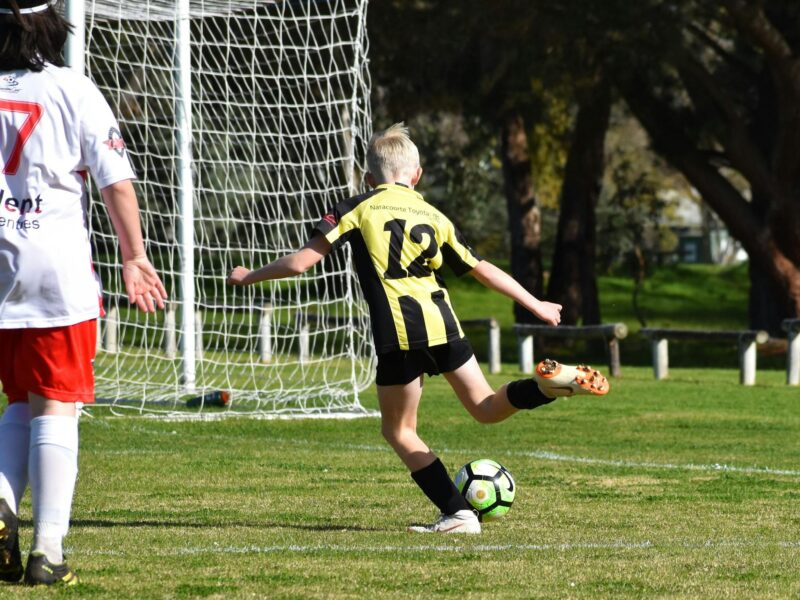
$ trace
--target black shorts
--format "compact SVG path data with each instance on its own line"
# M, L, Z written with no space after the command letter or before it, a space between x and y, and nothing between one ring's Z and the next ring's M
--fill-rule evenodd
M452 371L464 365L474 354L472 347L466 337L452 342L420 349L392 351L378 355L376 384L381 386L394 385L404 385L413 381L423 374L436 375Z

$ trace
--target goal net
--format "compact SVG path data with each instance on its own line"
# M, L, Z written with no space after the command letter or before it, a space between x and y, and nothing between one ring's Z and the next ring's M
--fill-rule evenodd
M140 2L85 0L85 69L115 109L138 178L136 182L148 252L171 295L168 310L144 315L129 305L122 285L117 240L96 189L93 193L91 224L97 269L104 283L106 315L100 322L96 368L98 402L112 405L112 411L206 416L220 414L284 415L343 414L363 412L357 395L373 378L373 356L367 311L350 266L349 248L332 254L304 276L242 288L225 286L225 275L234 265L260 266L302 246L326 208L361 190L364 159L370 127L365 0L149 0Z

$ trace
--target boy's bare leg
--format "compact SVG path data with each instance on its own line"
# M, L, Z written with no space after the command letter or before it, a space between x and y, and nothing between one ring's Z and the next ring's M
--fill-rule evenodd
M418 436L416 431L417 423L417 413L422 391L422 377L403 385L377 386L378 396L381 414L381 426L383 436L411 472L417 471L429 465L436 459L435 455Z
M457 369L443 374L468 412L480 423L496 423L504 420L518 411L509 401L506 393L507 385L503 385L495 391L488 383L474 355L463 365Z
M430 526L411 528L411 531L476 533L480 531L480 524L464 498L455 486L444 465L419 437L416 432L417 420L417 413L422 391L422 376L410 383L402 385L378 386L378 395L382 418L382 434L408 468L414 481L445 517Z
M453 371L443 374L467 410L480 423L494 423L504 420L521 409L530 410L549 403L558 397L585 394L603 396L609 392L608 380L596 370L584 365L572 366L564 365L548 359L539 363L536 375L532 378L516 380L502 386L495 391L489 385L473 355L464 365Z

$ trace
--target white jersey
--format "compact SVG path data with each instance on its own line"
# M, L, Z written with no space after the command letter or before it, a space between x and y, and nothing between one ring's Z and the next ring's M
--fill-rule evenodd
M100 188L134 177L116 119L97 87L87 78L68 69L47 64L43 71L0 71L0 328L42 328L69 325L99 317L101 292L99 279L93 270L87 220L86 171L90 173Z

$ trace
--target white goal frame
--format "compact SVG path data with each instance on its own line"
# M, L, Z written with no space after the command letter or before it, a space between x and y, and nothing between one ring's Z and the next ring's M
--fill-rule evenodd
M281 43L279 52L296 55L295 63L305 68L320 54L331 58L340 46L346 48L326 65L332 72L287 73L293 89L278 93L274 104L264 104L263 111L304 110L300 103L304 92L313 111L320 111L308 89L327 79L336 83L325 90L336 106L329 112L341 121L322 131L295 125L291 134L334 149L325 159L329 189L321 191L303 180L287 178L287 196L313 195L316 201L281 224L295 241L301 228L309 231L326 207L363 190L365 147L370 134L369 77L367 67L366 0L285 0L281 2L250 0L145 0L134 4L119 0L66 0L66 17L76 26L65 47L68 66L93 78L99 60L89 42L109 18L121 30L125 18L169 22L174 37L172 58L174 122L173 133L175 186L168 192L176 210L174 226L180 268L173 272L170 309L162 320L131 316L119 294L106 294L106 318L102 320L98 342L97 386L100 403L109 405L113 414L135 413L178 417L234 415L274 416L364 414L358 393L373 380L374 360L366 308L355 281L347 248L334 269L343 281L334 293L324 289L322 302L306 296L294 306L281 305L281 300L260 305L255 293L237 295L209 282L214 275L198 269L194 258L215 250L196 246L203 221L195 219L195 207L203 207L195 184L203 159L195 155L200 134L193 126L197 88L194 74L208 66L193 63L213 42L192 38L201 20L250 19L270 35L269 27L284 28L284 21L290 21L297 37L284 44L285 32L274 33ZM249 310L242 319L230 319L231 327L242 328L241 320L256 326L227 333L228 317L215 314L217 333L247 345L253 361L244 366L239 362L229 369L253 371L245 385L223 365L229 353L223 341L216 346L214 369L207 368L202 337L203 316L207 311ZM251 255L256 267L290 249L281 235L275 248L225 248L211 261L230 260L235 253ZM148 238L148 182L146 173L137 185L148 252L159 245ZM107 82L100 85L126 132L126 116L117 112L124 95ZM107 289L119 265L101 260L97 267ZM290 164L264 164L263 168L283 175L305 167ZM222 307L202 296L203 285L225 296ZM145 351L126 352L125 341L133 335ZM253 33L251 54L264 56L258 36ZM281 288L274 284L260 298L280 296ZM135 168L138 159L136 146L126 139ZM95 189L92 211L104 211ZM149 77L150 65L136 65L143 78ZM328 29L332 38L319 40L313 36ZM148 26L142 25L142 45L147 44ZM287 322L293 322L294 331L279 333ZM217 399L223 390L229 400L220 404ZM186 399L199 398L192 408L186 407ZM341 55L353 60L343 70ZM263 107L244 106L241 110L254 112ZM339 31L346 31L348 38L334 39ZM107 233L92 231L99 238L112 238ZM158 370L157 381L144 381ZM313 273L301 284L310 287ZM309 324L321 327L312 335ZM244 92L256 96L257 87ZM260 225L253 216L253 229Z

